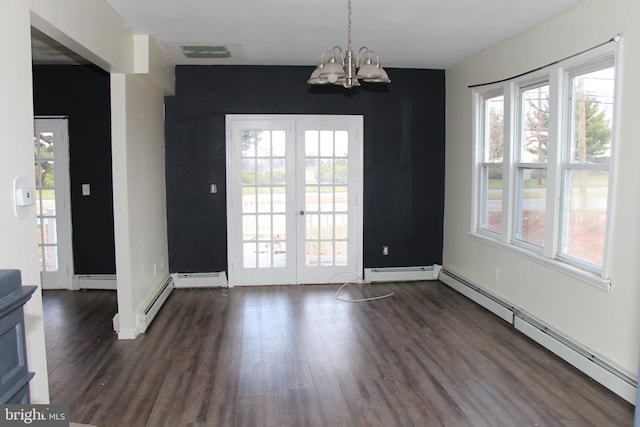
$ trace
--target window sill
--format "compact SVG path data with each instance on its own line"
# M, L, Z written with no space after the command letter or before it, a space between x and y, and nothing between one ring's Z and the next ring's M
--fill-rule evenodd
M527 250L514 245L503 242L476 232L468 232L469 236L480 242L514 254L535 262L543 266L554 270L587 284L595 287L606 292L611 292L611 280L603 278L595 274L557 260L547 258L541 255Z

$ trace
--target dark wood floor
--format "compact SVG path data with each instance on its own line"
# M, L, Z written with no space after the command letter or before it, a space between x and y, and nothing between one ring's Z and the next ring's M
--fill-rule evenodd
M116 294L109 291L45 291L44 303L51 401L71 405L71 420L103 427L156 426L465 426L630 426L633 421L633 407L528 339L501 320L439 282L351 285L347 292L353 297L378 295L393 291L391 298L365 303L348 303L334 299L336 285L175 290L147 332L134 341L118 341L110 323L116 310Z

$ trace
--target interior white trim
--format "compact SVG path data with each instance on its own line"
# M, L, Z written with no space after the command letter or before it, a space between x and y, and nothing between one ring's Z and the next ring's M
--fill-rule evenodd
M136 339L139 334L138 330L120 330L119 319L119 313L116 313L112 319L113 329L118 335L118 340L132 340Z

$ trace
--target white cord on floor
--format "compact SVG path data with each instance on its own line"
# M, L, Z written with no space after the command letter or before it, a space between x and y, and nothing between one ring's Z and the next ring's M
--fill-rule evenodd
M360 277L356 277L351 280L344 283L337 291L334 297L335 299L346 302L364 302L377 300L386 298L391 297L394 293L392 292L388 294L380 296L366 298L360 299L350 299L339 296L340 294L346 286L352 283L359 283L357 282L363 278Z

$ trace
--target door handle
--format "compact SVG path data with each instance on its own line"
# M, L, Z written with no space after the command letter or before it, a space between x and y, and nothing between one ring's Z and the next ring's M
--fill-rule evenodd
M305 213L304 210L300 210L299 214L302 216L304 216Z

